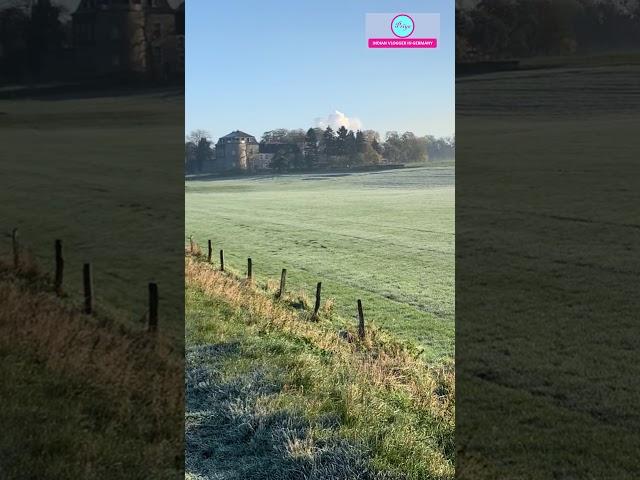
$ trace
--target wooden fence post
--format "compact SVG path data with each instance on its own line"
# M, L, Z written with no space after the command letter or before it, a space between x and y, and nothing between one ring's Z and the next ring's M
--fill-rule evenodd
M148 283L149 299L149 309L148 328L149 332L156 332L158 325L158 305L159 301L158 292L158 288L156 283Z
M252 281L252 259L249 257L247 260L247 277L249 281Z
M63 292L63 279L64 261L62 251L62 241L58 239L55 242L55 278L54 282L55 292L57 296L62 296Z
M90 263L85 263L83 267L83 273L84 295L84 313L88 314L92 314L94 309L94 297L93 286L92 267Z
M286 285L286 276L287 272L286 268L283 268L281 273L280 286L279 291L277 295L277 298L281 298L284 296Z
M363 312L362 303L360 299L357 300L358 314L359 319L358 330L359 339L364 340L365 336L365 331L364 316Z
M211 240L208 240L208 249L207 262L210 263L211 263L212 253L212 244Z
M224 252L221 248L220 253L220 270L223 271L224 271Z
M312 316L312 320L318 320L318 315L320 307L321 301L321 287L322 283L318 282L317 284L315 302L314 311Z
M12 238L13 258L14 268L18 269L20 264L20 248L18 234L18 229L14 228L12 232Z

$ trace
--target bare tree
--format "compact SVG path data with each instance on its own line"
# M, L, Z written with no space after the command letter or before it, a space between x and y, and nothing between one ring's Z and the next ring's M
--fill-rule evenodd
M201 129L197 129L190 132L186 137L186 141L191 142L197 145L201 139L205 139L210 141L212 137L208 131Z

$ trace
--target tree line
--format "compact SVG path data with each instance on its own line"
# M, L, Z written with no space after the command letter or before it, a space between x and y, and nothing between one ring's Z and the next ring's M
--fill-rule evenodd
M364 132L360 130L355 132L342 126L336 132L329 126L324 130L317 128L310 128L305 132L301 130L281 130L265 132L261 140L261 145L264 149L268 145L273 146L273 156L270 167L277 172L304 170L312 170L324 167L347 168L364 165L374 165L382 163L384 151L376 132L370 131Z
M90 81L101 78L99 72L87 71L87 66L76 55L71 10L59 0L0 0L0 84L32 84L55 81ZM111 43L113 49L95 49L95 55L104 57L104 62L113 61L113 53L122 53L121 48L129 49L127 53L147 66L146 78L128 73L129 77L120 75L119 81L128 80L130 84L135 80L162 82L175 80L167 70L161 70L153 51L157 43L152 45L154 34L144 16L135 21L129 18L127 27L123 31L139 30L130 36L132 41L125 43L120 39L106 38L106 30L98 29L100 42ZM110 15L108 11L95 13L102 17L100 23L109 22L112 31L119 32L123 27L119 15ZM110 2L90 2L90 7L107 6ZM176 29L184 32L184 25L177 22Z
M0 7L0 49L2 57L0 64L0 82L14 82L37 81L45 80L54 75L60 74L62 69L53 62L47 62L48 59L60 57L62 50L70 46L70 22L65 23L60 19L68 13L67 9L48 0L41 0L34 2L23 0L13 0Z
M637 45L640 40L640 0L603 1L599 0L482 0L472 5L464 7L457 1L456 10L456 57L458 61L481 59L498 59L553 55L621 49Z
M278 129L265 132L260 139L260 152L272 154L269 168L278 173L297 171L308 171L334 169L347 169L373 165L419 163L429 160L455 159L455 137L416 136L413 132L399 133L395 131L386 132L383 142L378 132L371 130L350 130L343 126L335 130L329 126L324 129L319 128L299 129ZM187 136L185 144L185 170L188 175L204 171L206 163L215 160L215 148L211 141L211 135L203 130L195 130Z

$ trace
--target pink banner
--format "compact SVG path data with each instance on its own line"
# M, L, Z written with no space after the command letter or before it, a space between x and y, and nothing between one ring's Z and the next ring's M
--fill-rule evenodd
M409 38L405 39L393 38L368 38L368 48L437 48L437 38Z

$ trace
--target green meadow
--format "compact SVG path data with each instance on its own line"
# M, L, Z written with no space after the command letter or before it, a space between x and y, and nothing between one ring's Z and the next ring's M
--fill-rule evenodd
M631 332L637 325L638 242L620 240L638 237L637 190L634 182L638 177L637 150L630 139L636 138L640 67L636 65L619 65L620 59L573 62L564 67L459 78L456 91L460 155L467 161L459 163L457 220L459 225L456 334L458 475L460 479L637 478L640 419L637 413L638 396L637 335Z
M187 181L185 198L186 240L191 236L206 253L207 240L211 239L214 252L213 261L217 263L220 249L224 249L226 266L241 274L246 274L248 256L252 258L254 278L261 284L277 282L282 268L287 268L287 290L312 300L317 282L322 282L322 299L333 301L334 312L344 320L356 322L356 299L362 299L366 320L405 340L423 347L426 360L440 362L454 355L454 167L451 162L436 165L388 171L346 174L312 174Z
M181 91L159 90L152 93L119 92L0 100L0 177L3 181L0 197L0 254L7 254L12 245L9 234L13 228L18 228L22 245L32 253L43 270L52 272L55 238L63 241L65 261L65 291L73 298L82 292L82 263L92 262L98 308L104 313L107 308L119 310L113 315L136 323L147 309L147 283L154 280L160 286L162 327L182 344L182 239L183 221L181 184L175 182L182 178L182 146L176 141L183 133L175 127L183 125L184 97Z

